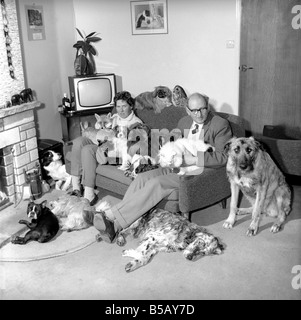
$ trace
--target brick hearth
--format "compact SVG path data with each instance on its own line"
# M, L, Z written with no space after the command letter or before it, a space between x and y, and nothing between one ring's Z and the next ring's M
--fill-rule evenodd
M36 127L33 110L41 105L41 103L36 101L35 102L27 103L17 106L5 109L0 109L0 193L0 208L1 206L1 201L5 198L12 202L22 195L22 187L25 183L25 178L24 171L26 172L34 168L39 165L39 160L36 133Z

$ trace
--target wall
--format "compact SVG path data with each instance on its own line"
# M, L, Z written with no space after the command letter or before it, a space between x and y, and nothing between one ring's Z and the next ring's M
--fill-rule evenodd
M239 12L236 0L168 0L168 34L158 35L132 35L131 29L130 0L85 0L74 0L75 20L76 26L87 33L97 31L103 40L94 45L100 54L96 57L97 72L113 72L121 76L123 81L123 88L130 91L135 95L145 91L151 91L156 85L165 85L171 88L178 84L184 87L188 94L198 91L205 93L211 98L211 103L219 110L238 114L238 86L239 46ZM226 49L226 40L235 40L235 49Z
M11 40L11 45L10 43L12 57L12 61L14 70L15 80L10 76L8 62L7 57L6 44L5 46L6 40L4 36L4 29L3 18L0 5L0 108L4 107L6 106L6 102L11 100L11 95L17 94L24 89L24 79L22 58L18 25L17 14L15 0L6 0L6 10L7 20L9 31L9 36Z
M238 0L168 0L168 34L158 35L132 35L131 29L130 0L51 0L35 0L35 5L42 5L44 10L46 39L41 41L28 41L24 4L33 5L31 0L17 0L19 10L22 41L24 53L25 77L26 83L36 91L38 99L45 105L36 112L39 124L38 137L61 140L61 127L57 107L64 92L68 91L67 76L74 73L73 64L76 50L72 47L78 38L75 30L75 26L87 33L97 31L103 40L95 44L98 54L96 58L97 72L112 72L122 77L123 89L129 90L135 96L144 91L151 91L156 85L165 85L172 88L179 83L189 94L198 91L209 95L211 104L218 110L238 114L238 76L239 54L239 16L237 6ZM235 49L226 49L226 40L235 40Z
M21 33L26 84L36 92L37 99L42 102L42 106L36 112L36 117L38 124L37 132L39 138L43 138L52 139L60 141L62 137L60 121L60 116L57 111L57 107L61 102L64 92L68 92L68 84L66 80L69 74L73 74L73 61L75 53L72 47L75 41L73 4L71 0L66 0L62 1L56 0L49 1L43 0L35 0L35 5L43 7L45 31L45 40L29 41L27 31L25 5L33 5L33 1L22 0L17 1L18 7L19 21Z

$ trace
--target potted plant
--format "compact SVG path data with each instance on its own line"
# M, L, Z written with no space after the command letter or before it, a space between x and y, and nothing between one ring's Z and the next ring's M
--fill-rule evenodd
M95 64L94 57L97 53L95 49L91 43L94 43L103 40L99 37L95 36L96 32L89 33L86 37L77 27L76 29L77 31L80 36L83 40L79 40L72 46L77 49L74 65L76 75L91 75L95 74Z

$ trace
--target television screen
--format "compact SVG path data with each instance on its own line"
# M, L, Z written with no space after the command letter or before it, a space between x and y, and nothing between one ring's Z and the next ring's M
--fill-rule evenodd
M88 79L83 79L79 81L77 85L78 96L79 102L78 100L79 105L83 108L90 108L94 106L100 106L109 104L112 100L112 87L110 79L106 78L90 78Z

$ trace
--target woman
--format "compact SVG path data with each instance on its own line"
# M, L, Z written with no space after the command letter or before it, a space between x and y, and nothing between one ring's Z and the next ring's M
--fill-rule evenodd
M72 195L81 196L81 183L84 187L84 197L90 201L91 205L94 205L98 199L94 192L96 175L97 162L96 155L98 148L90 139L80 136L73 141L71 160L71 166L70 173L72 177L72 186L73 188ZM113 121L113 126L122 126L129 127L136 123L142 123L142 121L135 115L133 110L135 102L130 93L126 91L120 91L114 98L114 105L117 113Z

